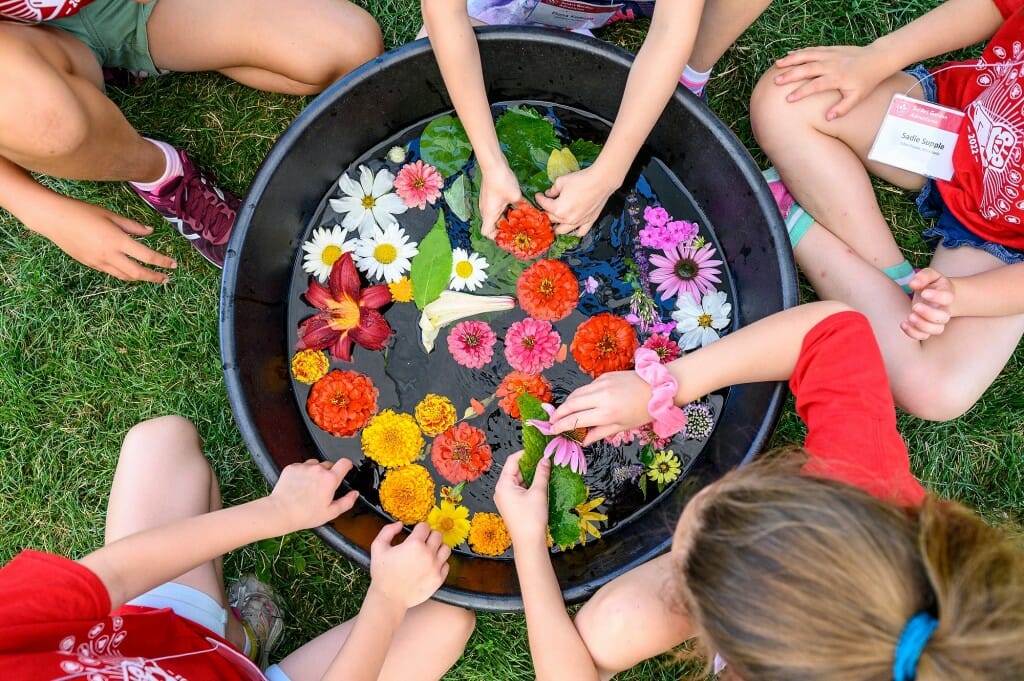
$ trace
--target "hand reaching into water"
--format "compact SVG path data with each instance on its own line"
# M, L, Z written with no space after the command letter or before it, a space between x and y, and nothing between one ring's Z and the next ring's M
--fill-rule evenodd
M586 235L600 215L608 199L618 186L608 181L596 165L558 177L552 187L544 193L535 196L538 205L548 214L557 234L571 234L581 237Z
M588 445L611 435L644 425L652 420L647 408L652 395L651 387L635 371L618 371L603 374L590 383L574 390L554 412L550 420L554 432L559 433L581 428L589 429L583 444Z
M518 203L523 199L518 180L506 162L500 167L487 173L483 171L479 202L479 208L482 221L481 226L481 234L487 238L493 239L497 230L496 226L498 221L509 207Z
M955 298L955 286L951 280L932 268L925 268L915 274L909 283L914 292L911 311L906 320L900 323L901 330L910 338L921 341L933 336L941 334L952 317L950 308Z
M277 507L277 512L283 521L286 532L317 527L334 519L351 508L358 497L358 492L352 491L337 500L334 496L345 475L352 469L351 460L343 459L335 463L310 459L302 463L294 463L285 467L269 498Z
M524 452L520 451L507 458L495 488L494 501L506 525L514 545L535 544L546 545L548 520L548 485L551 468L551 458L542 458L536 468L532 484L526 488L519 464Z
M427 523L419 523L399 545L392 545L393 540L403 531L403 523L396 522L385 526L378 534L371 546L371 587L392 602L407 609L420 604L434 594L444 581L449 571L447 560L452 550L443 543L441 533L431 530Z

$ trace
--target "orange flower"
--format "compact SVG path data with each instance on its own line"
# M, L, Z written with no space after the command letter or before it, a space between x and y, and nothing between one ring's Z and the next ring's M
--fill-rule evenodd
M518 404L518 396L524 393L529 393L542 402L550 403L552 399L552 391L550 383L540 374L530 375L517 371L512 371L502 380L497 389L496 394L500 397L499 406L511 416L518 420L521 416Z
M446 431L434 440L431 453L431 459L438 473L451 483L470 482L489 470L492 464L491 448L487 445L485 432L466 423L461 423Z
M307 401L307 410L314 423L322 429L338 437L348 437L354 434L368 422L377 409L377 401L378 391L369 377L354 371L333 370L313 385Z
M507 215L498 221L495 242L501 248L522 260L530 260L545 252L554 243L554 232L549 217L526 201L522 201L514 208L508 211Z
M606 372L630 369L633 365L633 355L639 344L634 328L623 319L606 312L593 316L578 327L570 348L573 357L584 372L595 378Z
M309 349L297 352L293 357L291 363L291 373L296 380L308 384L312 384L325 376L329 368L329 360L323 351Z
M510 535L504 522L500 515L492 513L480 512L474 515L471 521L468 538L470 548L477 553L489 556L497 556L505 552L512 543Z
M579 297L578 282L568 265L558 260L539 260L524 271L517 282L517 297L521 306L528 314L536 319L551 321L557 321L566 317L576 308Z

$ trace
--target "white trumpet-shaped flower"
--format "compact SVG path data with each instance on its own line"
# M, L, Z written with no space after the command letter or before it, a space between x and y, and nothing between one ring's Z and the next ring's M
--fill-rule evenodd
M515 305L515 299L510 296L485 296L445 290L438 298L424 307L420 317L421 341L424 348L428 353L432 351L440 329L457 320L483 313L496 312L512 309Z

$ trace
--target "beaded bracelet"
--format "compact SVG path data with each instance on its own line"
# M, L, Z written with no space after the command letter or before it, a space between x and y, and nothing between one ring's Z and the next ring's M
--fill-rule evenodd
M656 352L650 349L641 347L634 352L635 372L652 387L652 396L648 404L648 411L652 418L652 427L658 438L667 438L680 431L687 424L687 415L673 402L678 389L678 383L665 366L660 362L660 358Z

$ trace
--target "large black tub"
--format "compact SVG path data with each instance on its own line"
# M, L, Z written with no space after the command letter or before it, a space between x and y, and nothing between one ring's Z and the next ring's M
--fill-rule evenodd
M357 157L395 133L452 110L428 42L418 41L368 63L316 99L292 124L268 155L244 200L226 260L221 297L221 345L227 391L240 431L260 471L274 484L282 467L318 454L293 394L288 367L289 350L287 314L289 287L301 239L329 187ZM796 279L788 239L768 189L744 147L704 105L680 87L649 138L646 155L658 157L692 196L693 203L714 229L735 286L733 329L796 303ZM693 492L760 452L775 425L786 392L782 384L755 384L728 389L714 433L683 482L646 507L642 523L633 523L587 545L552 557L567 601L581 601L615 576L665 551L681 509ZM479 31L480 50L491 102L546 101L585 111L607 122L614 119L631 62L630 54L597 40L549 30L490 28ZM516 610L522 607L513 562L453 553L449 578L436 597L446 602L482 610ZM366 567L370 543L387 519L362 500L351 512L316 531L323 540L348 558Z

